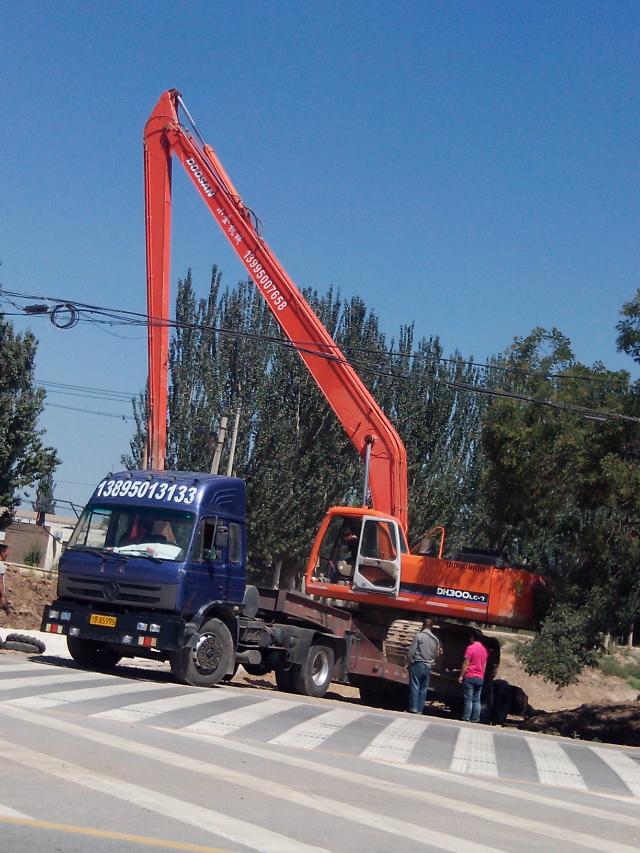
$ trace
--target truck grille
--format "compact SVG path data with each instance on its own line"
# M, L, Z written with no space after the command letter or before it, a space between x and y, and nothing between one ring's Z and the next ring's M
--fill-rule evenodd
M59 596L77 599L155 609L170 610L175 609L177 587L173 584L158 584L142 583L125 580L115 580L68 575L60 575L59 582Z

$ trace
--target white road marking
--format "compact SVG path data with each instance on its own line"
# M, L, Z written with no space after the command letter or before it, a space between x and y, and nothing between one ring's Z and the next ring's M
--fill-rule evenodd
M72 672L67 675L48 675L40 677L22 678L17 678L0 682L0 694L11 691L33 686L37 687L46 686L53 684L63 684L76 681L89 680L93 680L107 677L103 674L91 673L83 671L78 671Z
M253 773L245 773L225 767L220 762L212 763L109 734L90 730L69 721L43 715L5 705L0 707L0 716L11 716L56 731L125 752L128 756L137 755L177 768L181 771L196 773L209 778L214 785L235 785L281 800L290 805L302 807L404 839L409 837L416 843L457 853L496 853L497 849L447 833L440 832L405 820L400 820L338 800L315 794L307 794L302 790L269 780L268 784ZM143 806L173 817L173 811L167 812L161 800L156 800L157 793L143 789L148 797ZM191 733L190 737L224 748L227 744L242 745L235 741ZM353 775L368 783L368 777L349 773L337 768L330 768L330 774L342 784L346 776ZM392 789L401 797L406 789L385 782L378 785L371 786L387 793ZM254 751L271 756L279 755L274 749L268 752L252 744L243 744L250 755ZM75 780L75 768L60 761L65 780ZM638 853L630 848L617 849L608 845L608 853ZM0 742L0 746L5 745L7 759L12 758L11 744ZM291 849L303 851L310 849L297 842ZM240 840L249 847L256 847L245 835ZM115 791L120 791L121 782L117 779ZM448 798L438 797L440 803L448 803ZM423 799L427 803L432 802L432 794ZM128 790L122 798L131 799ZM315 770L311 762L306 763ZM215 828L210 831L221 833ZM538 831L544 830L541 824Z
M0 740L0 753L5 761L10 761L64 780L135 805L141 808L198 828L265 853L296 853L301 850L310 853L327 853L323 848L308 845L264 828L188 802L160 792L101 773L96 773L77 764L7 742Z
M127 722L136 722L149 719L165 713L198 706L204 704L212 704L218 701L230 698L230 694L222 689L217 690L207 690L183 694L176 696L142 702L93 714L91 716Z
M636 797L640 797L640 764L624 753L616 750L611 750L598 747L590 747L590 749L610 767Z
M241 728L258 722L268 717L301 705L300 702L275 699L264 701L260 701L246 707L211 716L185 727L185 731L204 733L211 735L224 736L236 731Z
M479 729L460 727L454 752L449 769L455 772L494 777L498 777L498 772L493 733Z
M0 675L8 673L22 673L38 671L42 672L43 671L51 672L52 668L50 665L25 662L18 664L0 664ZM68 668L57 668L55 671L67 672Z
M562 748L559 743L550 740L525 737L536 766L540 782L558 786L586 790L587 786L579 770Z
M34 709L52 708L60 705L112 697L151 690L166 686L148 682L122 683L117 681L113 684L97 687L83 688L55 693L35 695L9 700L11 704Z
M0 803L0 817L6 817L24 819L32 820L33 818L31 816L7 806Z
M552 797L536 793L529 788L521 790L513 785L512 780L505 778L502 783L497 783L486 780L482 780L482 791L492 791L502 799L507 798L536 803L542 806L585 816L640 829L640 818L609 809L603 809L591 804L584 804L561 799L555 793ZM411 772L441 780L447 779L451 781L450 772L424 766L407 764L404 769ZM609 799L619 803L629 804L632 798L628 796L617 796L596 791L588 793L599 800ZM457 776L455 781L456 785L465 786L477 791L478 781L462 776ZM244 744L233 744L233 749L240 745L244 748ZM229 749L230 745L226 743L225 748ZM510 808L515 809L515 805Z
M269 743L280 745L292 746L297 748L309 750L316 748L326 741L329 737L353 721L363 716L367 712L342 709L335 709L319 715L308 721L298 724L282 734L272 739Z
M381 731L361 753L362 758L402 763L406 762L415 744L429 724L420 719L399 717L395 719Z

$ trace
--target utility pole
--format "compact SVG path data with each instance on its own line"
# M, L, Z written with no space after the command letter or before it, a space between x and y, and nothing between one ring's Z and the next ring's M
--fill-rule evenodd
M235 417L234 425L232 433L231 444L227 469L227 476L231 477L233 472L233 468L236 446L237 438L239 427L240 416L241 408L239 403Z
M214 454L210 473L216 475L219 469L222 451L226 434L228 420L226 416L221 416L220 424L217 435L217 442Z

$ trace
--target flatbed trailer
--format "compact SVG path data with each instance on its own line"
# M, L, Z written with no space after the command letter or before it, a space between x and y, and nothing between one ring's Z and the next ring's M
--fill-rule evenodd
M362 607L344 607L295 591L260 588L255 619L240 618L237 658L256 662L243 664L250 674L264 674L273 670L280 690L322 697L333 681L358 688L364 703L387 707L406 707L409 678L406 663L406 650L422 624L422 618L406 619L406 612ZM455 710L460 708L461 692L457 681L469 635L469 626L448 621L436 621L435 630L441 640L444 652L433 667L429 695ZM485 701L491 692L491 683L497 674L500 657L500 644L495 638L483 637L490 654L486 678Z

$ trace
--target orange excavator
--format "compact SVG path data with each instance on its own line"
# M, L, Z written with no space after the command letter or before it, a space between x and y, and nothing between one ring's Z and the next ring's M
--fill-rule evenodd
M438 620L455 620L520 628L536 627L539 615L538 603L546 583L541 576L506 564L488 552L469 552L443 557L444 531L440 531L440 548L422 545L411 552L407 543L408 513L407 461L405 448L396 430L339 349L261 235L256 218L242 200L212 147L206 143L177 90L171 89L160 97L144 129L144 145L149 333L149 467L163 470L165 461L170 301L170 237L172 194L172 157L176 156L266 302L285 336L292 342L364 462L363 506L329 508L313 545L306 568L305 585L306 594L364 614L374 646L385 649L389 660L404 664L404 651L421 622L418 615L431 614ZM454 643L458 655L462 641Z

